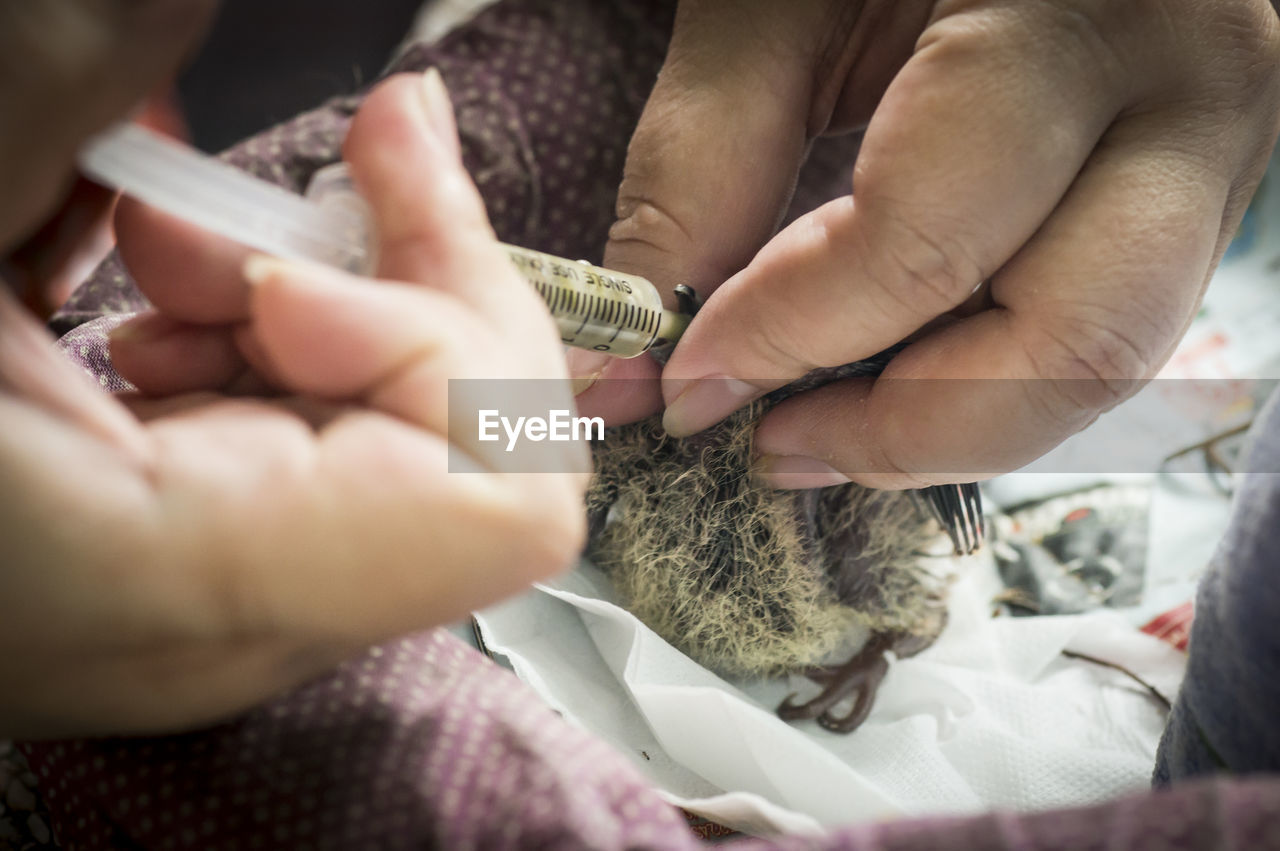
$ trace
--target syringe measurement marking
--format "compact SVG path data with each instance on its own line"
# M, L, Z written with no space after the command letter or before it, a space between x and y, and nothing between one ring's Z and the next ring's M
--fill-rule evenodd
M581 334L587 323L590 317L590 303L594 298L594 296L590 294L586 294L584 301L584 308L582 321L574 334L575 338Z
M651 346L656 338L659 325L657 314L650 312L646 315L642 333L649 335L649 341L647 346Z
M612 348L612 344L616 341L622 330L622 326L615 321L611 320L614 328L614 332L607 342ZM612 305L613 308L612 313L615 319L621 312L621 307L616 301Z
M648 347L655 343L662 324L662 313L636 303L623 295L633 292L625 281L610 275L601 274L590 268L580 269L573 265L545 261L540 257L532 257L512 251L509 255L516 266L521 269L545 301L550 311L562 321L581 318L572 334L564 337L564 343L577 344L590 325L594 329L589 337L612 327L612 332L606 340L593 345L597 350L612 351L616 342L624 331L648 337ZM569 281L584 282L587 287L599 287L609 293L586 292L568 284Z

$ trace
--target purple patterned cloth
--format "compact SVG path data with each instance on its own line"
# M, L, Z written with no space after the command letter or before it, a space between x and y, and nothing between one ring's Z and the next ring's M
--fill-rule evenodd
M561 720L517 680L442 629L375 648L331 675L210 731L165 738L63 743L27 747L64 848L95 849L145 847L371 849L525 847L666 848L672 836L691 839L682 817L653 794L607 745Z
M436 630L373 649L330 675L214 729L161 738L101 739L24 745L52 815L59 843L69 851L108 849L380 849L691 849L700 847L681 816L661 799L619 752L549 710L529 688L444 630ZM741 841L740 849L969 849L1280 849L1280 780L1200 782L1087 809L1028 815L1000 814L855 827L821 838Z
M698 846L681 815L663 802L625 757L548 709L526 686L442 629L377 647L328 675L215 728L174 736L23 744L44 795L64 849L268 848L312 849L415 848L681 849ZM439 67L455 99L467 165L478 183L500 239L563 255L598 260L606 237L628 138L664 55L674 4L671 0L507 0L436 45L414 48L398 64L398 71ZM904 822L853 828L824 838L743 843L743 848L952 849L1146 848L1157 849L1280 848L1280 778L1260 777L1245 781L1204 780L1079 811ZM343 97L238 146L225 155L229 161L278 184L299 190L315 169L333 161L358 97ZM106 354L105 329L147 305L114 257L78 290L56 321L66 352L113 390L122 386ZM819 141L798 187L792 215L848 190L852 141Z

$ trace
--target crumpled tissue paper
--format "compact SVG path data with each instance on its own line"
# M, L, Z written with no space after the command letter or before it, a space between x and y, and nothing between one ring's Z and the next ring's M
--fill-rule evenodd
M608 578L588 563L548 585L476 615L486 643L552 706L628 754L671 802L712 820L754 834L810 834L826 827L899 817L971 812L994 808L1024 811L1099 802L1147 786L1166 713L1145 689L1120 672L1060 655L1064 648L1121 664L1173 699L1186 661L1179 651L1140 632L1113 611L1054 617L992 618L990 600L998 585L989 561L976 556L957 565L959 578L949 591L949 624L934 646L913 658L893 661L868 720L851 735L828 733L812 722L788 725L773 714L782 699L808 682L795 678L731 683L708 671L664 641L616 603Z

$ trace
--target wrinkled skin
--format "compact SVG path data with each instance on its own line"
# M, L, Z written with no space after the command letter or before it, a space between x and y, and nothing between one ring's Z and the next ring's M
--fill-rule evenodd
M1127 2L1123 0L805 0L795 3L682 0L668 57L631 145L605 264L649 277L666 289L688 283L709 299L663 371L661 394L611 394L604 383L582 395L583 408L623 421L667 405L664 423L672 434L690 434L815 367L852 362L906 338L912 342L880 379L827 386L777 406L758 427L756 474L777 487L813 487L847 480L893 488L962 481L1019 468L1083 427L1153 377L1181 338L1264 170L1280 117L1280 25L1266 0ZM824 205L775 236L773 232L811 138L866 127L849 196ZM578 354L573 369L578 376L657 378L658 366L644 360L608 365Z

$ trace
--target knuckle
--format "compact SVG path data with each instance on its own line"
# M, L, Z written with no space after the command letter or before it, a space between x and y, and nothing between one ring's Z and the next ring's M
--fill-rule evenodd
M1040 47L1036 52L1047 61L1070 61L1075 73L1092 67L1112 89L1127 91L1130 98L1207 98L1206 106L1229 104L1231 110L1255 101L1260 89L1274 89L1280 76L1280 27L1275 10L1269 0L1228 0L1205 4L1190 0L1132 0L1126 4L1102 0L1041 0L1007 11L1021 37L1015 42Z
M1035 373L1048 389L1048 395L1080 411L1105 411L1133 395L1155 372L1155 358L1133 333L1124 329L1115 321L1101 321L1078 315L1068 318L1059 317L1037 326L1035 339L1023 344Z
M938 234L964 233L964 228L957 229L955 223L943 223L932 229L914 219L895 217L886 230L871 240L862 256L866 258L864 271L882 297L888 300L890 310L896 314L936 316L960 305L987 276L983 264L974 257L962 236L933 236L931 232Z
M1265 0L1224 0L1210 4L1183 2L1166 9L1158 0L1145 0L1149 19L1162 14L1169 22L1165 29L1178 32L1167 40L1170 55L1184 68L1184 75L1171 75L1167 79L1193 96L1197 93L1208 99L1208 104L1233 110L1245 105L1256 106L1257 98L1269 90L1274 98L1280 76L1280 28L1273 5Z
M1212 18L1205 30L1208 42L1227 54L1238 58L1244 68L1265 77L1274 77L1276 59L1280 57L1280 25L1275 8L1265 0L1227 0L1209 5L1205 8Z
M1188 97L1198 98L1197 103L1211 115L1244 113L1274 121L1280 96L1280 22L1272 5L1264 0L1226 0L1189 11L1186 16L1190 25L1186 36L1187 46L1183 53L1190 63L1191 82L1184 87Z
M1045 35L1046 30L1040 21L1027 21L1030 38L1039 40L1052 39L1052 45L1044 45L1050 52L1075 58L1087 56L1109 66L1126 52L1118 42L1120 31L1116 13L1118 5L1104 0L1042 0L1025 10L1029 19L1047 14L1054 23L1049 37ZM1143 0L1134 0L1135 6Z
M784 304L779 304L776 309L767 309L755 315L741 318L735 323L741 331L736 343L746 349L749 363L770 365L773 374L762 373L741 378L767 386L769 382L803 374L815 368L840 366L846 361L822 339L823 335L816 332L813 322L815 317L799 314Z
M1033 80L1038 76L1072 80L1078 85L1091 83L1096 87L1112 87L1131 72L1129 66L1134 47L1125 40L1116 9L1122 5L1102 0L1038 0L1016 4L964 3L963 14L941 18L926 30L922 42L945 52L950 60L958 57L972 66L1007 68L1012 86L1014 80Z
M1280 112L1280 23L1272 10L1267 8L1267 19L1256 25L1247 25L1241 36L1244 40L1241 84L1242 102L1253 105L1253 110L1268 121L1268 129L1274 134L1277 129L1277 116ZM1237 27L1236 32L1241 34L1241 29Z
M650 195L639 190L630 179L624 179L619 192L616 207L616 220L609 230L609 239L613 248L625 245L666 253L693 244L689 231L666 205Z
M920 464L909 464L902 461L903 450L894 450L883 448L878 451L873 465L878 478L892 480L896 488L917 489L928 487L938 483L941 476L936 472L922 469ZM853 471L851 477L859 471Z

